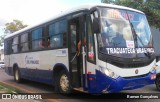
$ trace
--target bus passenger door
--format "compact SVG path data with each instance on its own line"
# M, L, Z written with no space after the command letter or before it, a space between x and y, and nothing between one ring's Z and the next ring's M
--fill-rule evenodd
M80 87L79 74L79 72L78 65L80 61L79 62L79 57L77 55L77 47L79 39L79 18L77 17L75 18L73 18L69 20L69 47L68 45L69 51L69 63L70 61L69 66L71 67L69 67L71 78L71 83L74 88L76 88Z
M71 80L73 88L76 88L82 90L84 89L82 88L84 79L83 78L83 70L84 66L83 63L84 63L82 51L82 46L84 45L83 41L84 43L84 32L85 34L84 29L85 28L84 21L84 15L83 13L79 13L81 14L77 16L79 17L75 17L69 20L69 56L70 66ZM78 47L78 45L81 45L81 46ZM79 51L80 53L77 52ZM81 41L81 44L80 43Z

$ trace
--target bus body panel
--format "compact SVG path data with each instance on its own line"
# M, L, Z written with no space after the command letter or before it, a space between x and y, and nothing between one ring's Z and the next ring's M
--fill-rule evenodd
M48 83L51 84L53 77L53 70L54 66L58 63L64 65L67 69L69 72L68 55L68 50L66 47L65 49L53 50L43 51L31 52L27 53L15 54L5 56L5 61L8 62L9 62L9 57L11 58L10 60L10 64L6 64L6 71L9 75L13 75L13 65L16 64L18 65L18 67L20 70L22 78L28 79L40 82Z
M88 80L88 91L91 93L103 93L110 92L108 93L114 92L118 92L122 90L129 90L144 87L146 85L154 84L155 79L151 79L152 75L155 75L156 72L151 73L150 71L153 66L154 66L155 62L155 59L152 63L145 67L136 68L124 69L115 67L117 66L111 65L107 65L110 64L99 60L98 63L99 66L95 69L94 73L92 73L88 74L88 79L92 79L90 80ZM104 68L108 68L113 71L117 73L116 74L120 75L119 76L119 77L115 79L110 77L106 75L100 71L100 67L102 67L102 64ZM135 71L137 68L139 71L138 75L137 73L136 75Z

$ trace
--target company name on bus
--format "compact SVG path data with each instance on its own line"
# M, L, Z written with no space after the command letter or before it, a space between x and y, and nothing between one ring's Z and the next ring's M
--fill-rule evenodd
M37 60L27 60L26 64L39 64L39 61Z
M26 56L25 60L26 64L39 64L39 60L36 60L32 57L30 57Z
M154 49L152 48L106 48L108 54L126 54L139 53L154 53Z

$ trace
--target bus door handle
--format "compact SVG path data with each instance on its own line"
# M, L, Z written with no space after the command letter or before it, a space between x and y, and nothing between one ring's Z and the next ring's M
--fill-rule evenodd
M86 52L82 52L83 55L86 55Z
M84 45L82 48L82 55L84 55L85 57L86 53L84 49Z

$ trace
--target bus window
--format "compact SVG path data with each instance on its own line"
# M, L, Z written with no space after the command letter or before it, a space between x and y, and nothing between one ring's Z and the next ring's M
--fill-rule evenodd
M34 50L38 50L44 48L43 46L42 48L43 43L42 45L43 41L42 36L42 28L38 28L38 29L32 31L32 49Z
M64 41L63 36L63 34L66 34L66 29L67 27L66 20L62 20L62 21L57 22L50 25L49 26L49 35L50 47L53 48L63 47L65 45L63 41Z
M17 53L18 51L18 40L19 42L18 37L15 37L14 39L13 37L12 48L13 53Z
M22 51L28 51L29 49L29 48L28 44L29 46L28 41L28 33L24 33L26 34L22 34L20 38L20 44L21 42L20 47L20 51L24 52Z
M51 47L54 48L58 47L62 47L62 42L61 44L62 40L61 42L62 35L55 35L57 36L52 36L51 39Z
M60 22L56 22L55 25L55 30L54 34L56 34L60 33L60 29L59 25L60 27Z
M60 26L59 24L60 31L61 33L65 33L67 30L67 21L66 20L62 20L61 22L60 20Z

